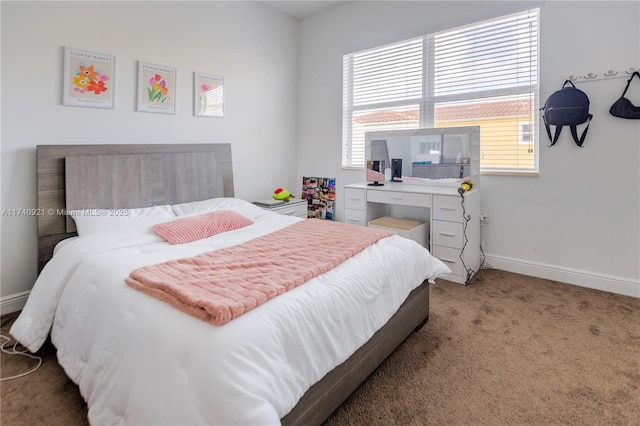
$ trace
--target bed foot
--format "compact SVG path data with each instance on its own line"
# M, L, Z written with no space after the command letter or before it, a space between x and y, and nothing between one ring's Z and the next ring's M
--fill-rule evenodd
M414 330L414 332L416 332L420 331L423 326L428 322L429 317L427 316Z

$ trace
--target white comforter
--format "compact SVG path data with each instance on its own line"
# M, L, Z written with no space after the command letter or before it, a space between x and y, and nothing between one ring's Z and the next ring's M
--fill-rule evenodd
M40 347L50 331L61 365L79 388L88 405L90 423L97 425L117 424L150 425L277 424L294 406L309 387L346 359L372 336L395 312L409 293L424 280L445 276L449 269L415 242L396 236L385 238L332 270L264 304L221 327L212 326L127 286L123 281L134 268L233 245L285 227L298 219L270 213L251 205L233 209L254 219L254 225L189 244L171 246L149 232L132 233L126 240L115 237L99 238L81 237L65 244L43 270L22 313L10 333L33 352ZM314 242L309 240L309 256L314 256ZM286 270L273 272L287 274Z

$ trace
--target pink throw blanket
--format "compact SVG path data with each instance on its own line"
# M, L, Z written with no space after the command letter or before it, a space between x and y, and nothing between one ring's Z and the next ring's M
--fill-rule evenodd
M265 302L333 268L383 238L394 234L389 231L317 219L307 219L293 224L283 229L238 245L201 254L194 257L174 260L134 270L125 281L129 286L168 303L185 312L215 325L222 325Z

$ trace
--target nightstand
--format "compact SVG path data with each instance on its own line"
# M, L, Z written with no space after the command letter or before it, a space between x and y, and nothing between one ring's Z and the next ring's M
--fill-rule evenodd
M282 204L270 206L257 205L265 210L272 211L282 215L285 215L303 218L307 218L307 199L293 199L293 198L289 201Z

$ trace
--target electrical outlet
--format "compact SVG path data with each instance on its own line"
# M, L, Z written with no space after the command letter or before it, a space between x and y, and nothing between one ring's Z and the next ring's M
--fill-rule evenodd
M488 218L486 214L482 213L481 215L480 213L480 225L483 226L488 224L489 223Z

